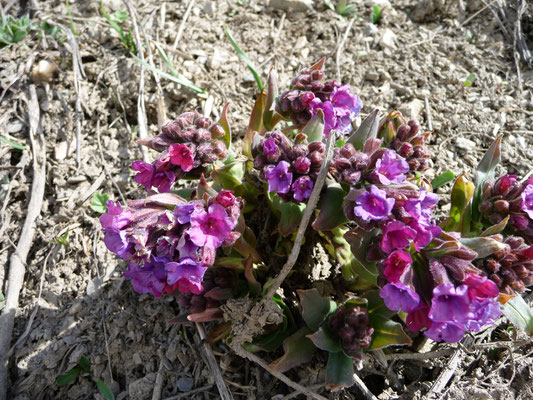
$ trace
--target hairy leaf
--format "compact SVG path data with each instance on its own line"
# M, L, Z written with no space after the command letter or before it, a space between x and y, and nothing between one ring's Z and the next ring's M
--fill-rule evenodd
M283 373L297 366L310 362L317 349L310 339L305 336L312 332L309 328L303 327L283 341L284 355L270 364L270 367L274 370Z
M344 210L342 206L346 193L338 183L332 183L327 185L326 189L322 192L318 206L319 210L318 215L311 226L316 230L331 230L345 223L349 222L344 213Z
M408 335L404 331L400 323L392 321L388 318L384 317L378 313L369 313L369 320L374 328L374 332L372 336L372 340L369 349L378 349L394 345L411 345L412 341Z
M463 238L460 239L460 242L464 245L475 251L479 255L475 258L481 259L485 258L501 250L508 248L508 245L504 244L497 235L493 235L496 237L485 237Z
M262 119L266 101L267 96L262 90L254 104L251 114L248 128L242 143L242 149L243 155L247 157L252 161L252 143L255 132L260 132L263 126L263 122Z
M274 125L273 123L274 107L274 102L277 97L279 93L276 73L275 72L273 67L269 73L267 84L267 89L265 105L263 113L263 124L266 130L271 131Z
M331 353L334 352L338 352L342 351L342 347L339 338L335 336L327 326L327 325L320 327L317 331L312 334L306 335L313 343L316 347L320 349Z
M486 229L479 235L484 237L493 235L501 233L506 227L510 217L509 215L506 217L498 223Z
M100 214L106 213L107 211L107 207L106 203L109 199L109 195L105 194L96 193L93 195L93 199L90 205L90 208L96 212Z
M311 118L302 130L302 133L306 135L308 139L308 142L321 142L323 138L324 126L324 115L323 110L319 109L314 117Z
M377 136L380 121L378 109L374 109L363 121L359 127L350 137L347 141L347 143L351 143L357 150L362 150L365 142L368 138L372 138Z
M505 303L502 307L503 314L507 317L510 322L518 328L525 331L530 335L533 335L533 312L529 306L521 296L518 293L517 295Z
M99 391L102 396L107 400L114 400L115 398L112 392L102 379L98 379L96 383Z
M468 214L470 211L470 202L474 194L474 185L462 174L456 181L452 189L450 214L444 226L444 230L448 232L455 231L461 232L465 230L469 231L468 222Z
M326 386L333 391L352 386L354 381L353 378L354 373L353 360L342 352L337 352L335 353L331 353L330 352L326 369Z
M56 385L59 386L63 386L67 385L72 382L80 375L82 371L80 367L76 366L68 371L64 374L57 377L56 380Z
M297 290L298 296L300 297L300 301L302 308L302 316L306 324L312 331L316 331L328 315L337 308L337 304L331 299L320 296L317 289L313 288L314 289L302 290Z
M229 105L229 101L223 108L220 120L218 122L223 128L225 133L224 137L224 141L228 150L228 154L231 147L231 129L227 116L227 112Z
M439 188L452 181L455 177L454 173L451 171L447 171L442 173L438 176L432 180L431 185L433 190L435 190Z

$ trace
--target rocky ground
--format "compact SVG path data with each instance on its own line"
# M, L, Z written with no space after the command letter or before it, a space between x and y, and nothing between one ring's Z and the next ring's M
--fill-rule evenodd
M0 50L0 133L17 147L0 141L1 212L0 243L0 289L4 294L9 262L26 216L32 180L31 147L28 130L28 87L36 85L46 146L46 183L44 201L28 260L12 342L15 347L10 363L11 399L84 399L101 398L94 380L102 378L118 399L215 398L220 397L200 346L200 338L195 327L168 323L179 311L173 298L137 294L120 275L126 266L104 248L97 213L89 207L94 193L107 193L116 200L142 197L143 191L134 181L130 161L143 157L135 141L143 131L137 108L141 65L126 52L119 37L102 16L99 2L9 2L8 14L18 16L29 12L35 23L59 24L74 30L82 69L75 73L72 54L73 44L62 30L55 37L36 30L23 41ZM231 101L230 118L235 136L243 136L256 91L254 80L223 34L225 23L264 79L273 66L282 84L302 69L326 55L326 74L350 84L363 101L362 117L376 107L384 111L397 108L434 131L430 142L435 174L451 169L456 175L472 171L486 149L499 134L504 134L502 170L525 177L533 163L533 69L516 60L512 34L516 21L515 2L458 1L376 0L355 2L359 14L348 31L351 19L338 15L316 0L312 9L298 10L298 1L272 3L292 3L286 8L267 7L266 0L195 1L185 22L189 2L132 1L142 37L150 42L156 68L166 69L153 43L159 44L173 60L177 70L208 93L203 96L160 77L159 86L150 70L143 74L148 135L156 134L162 109L169 119L190 108L208 110L217 119L224 104ZM469 351L459 364L443 398L502 399L533 398L531 343L522 346ZM359 375L377 398L422 398L454 353L450 351L431 359L389 360L387 367L370 358ZM290 398L293 391L259 367L232 354L222 342L213 347L222 374L235 398ZM357 387L334 394L322 390L325 358L317 356L312 364L287 373L293 380L330 398L347 399L361 398ZM91 361L91 374L61 388L55 384L56 377L73 367L83 355ZM522 29L529 43L533 43L533 6L522 15ZM50 80L35 68L44 59L58 69ZM519 339L508 332L505 323L490 334L501 339ZM128 8L119 0L104 1L108 13ZM380 4L382 15L378 24L369 23L373 4ZM448 348L425 342L424 351ZM446 196L442 196L441 214L447 213ZM129 16L123 24L127 32L131 26ZM506 11L504 16L495 7L501 3ZM411 351L420 351L422 344L416 342ZM78 123L81 140L75 143Z

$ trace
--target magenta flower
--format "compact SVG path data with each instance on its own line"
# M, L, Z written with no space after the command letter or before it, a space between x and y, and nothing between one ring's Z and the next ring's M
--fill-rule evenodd
M167 171L156 172L153 176L151 184L154 187L158 188L160 193L166 193L170 191L170 188L175 181L176 180L176 176L174 172L170 170L165 170Z
M409 172L409 164L393 150L388 150L383 154L382 158L376 161L374 172L376 175L379 182L384 185L389 185L395 183L402 183L406 178L405 173Z
M441 228L435 225L428 225L419 223L414 220L407 225L416 232L416 236L414 240L413 240L415 247L418 251L423 248L427 246L434 238L439 236L442 232Z
M297 173L302 174L307 174L309 171L311 166L311 162L309 158L305 157L298 157L294 162L294 168Z
M357 205L354 208L354 214L365 221L374 220L382 220L387 218L391 212L395 202L395 198L387 198L386 192L377 188L376 186L372 185L369 192L366 191L357 197L356 202Z
M198 251L199 247L194 244L191 240L189 234L185 231L180 237L177 245L177 249L181 258L190 258L197 259L198 255Z
M265 173L265 178L267 179L269 188L269 192L275 191L279 194L285 194L289 192L292 182L292 173L288 172L290 165L287 161L280 161L276 167L272 166L267 166Z
M190 258L185 258L177 262L171 262L167 263L165 268L168 275L167 282L170 285L177 284L178 290L182 293L187 293L191 292L198 295L203 292L202 281L207 267L204 267L202 263Z
M236 200L232 190L221 190L217 196L215 197L215 201L223 207L225 208L233 206L235 204Z
M169 146L169 150L170 160L171 163L178 166L185 172L191 171L194 166L194 156L192 151L187 145L183 144L176 143Z
M525 188L521 195L522 200L521 205L521 209L528 215L531 220L533 220L533 184L528 184Z
M408 313L406 320L406 324L411 332L418 332L424 328L428 328L432 325L432 321L428 318L428 313L430 309L424 302L420 302L419 306L415 309Z
M202 204L194 201L187 203L175 205L174 214L178 222L183 225L190 223L192 213L197 209L203 208Z
M476 275L471 273L472 274L467 274L467 276L463 283L463 284L468 286L469 290L469 295L472 300L481 301L495 298L499 296L499 290L496 284L485 276Z
M385 304L389 309L394 311L401 310L405 312L410 312L416 309L420 303L420 298L418 294L410 288L399 282L394 283L389 283L382 288L379 294L384 300Z
M127 210L122 210L121 203L110 200L106 202L107 212L103 214L99 219L103 229L116 229L120 230L130 224L132 215L131 211Z
M279 149L276 143L275 139L271 138L265 141L263 145L263 151L265 155L269 156L273 156L279 154Z
M381 244L381 249L386 253L390 253L397 249L402 249L409 245L409 241L414 239L416 236L416 231L399 221L391 221L386 225L382 228L383 234L383 238Z
M383 262L384 270L384 274L386 278L389 282L393 283L397 282L400 278L404 271L410 267L412 263L412 259L410 253L404 250L396 250L389 255L387 259Z
M146 163L140 160L132 162L132 169L139 172L135 175L134 180L138 183L144 186L147 191L151 190L152 184L152 180L154 173L154 167L152 164Z
M294 195L294 199L301 202L309 198L312 192L314 184L308 176L302 176L293 183L292 188Z
M165 265L168 261L168 259L161 257L152 257L149 262L145 262L144 266L142 267L135 263L128 263L128 269L123 273L124 277L131 280L135 291L139 293L152 293L156 298L161 296L161 294L165 291L167 276L165 269Z
M471 300L469 296L467 285L461 285L457 287L450 283L443 283L434 288L433 293L432 305L429 314L429 318L435 322L454 322L462 325L475 316L471 309Z
M496 180L493 190L496 195L504 196L509 192L512 187L517 181L517 176L515 175L510 174L506 174Z
M192 214L190 218L191 227L188 230L191 241L196 245L201 247L205 246L214 249L218 248L223 243L225 239L229 237L235 223L227 214L223 207L219 204L213 204L209 206L207 213L204 209L196 209Z
M434 322L429 329L424 332L424 335L428 337L437 342L444 341L450 343L454 343L460 341L464 336L464 327L453 322L439 323Z
M311 113L314 117L318 112L319 109L323 111L324 115L324 130L323 134L326 139L329 135L330 131L336 129L337 125L337 119L335 115L335 111L331 102L329 101L322 102L319 98L314 98L309 104L311 108Z

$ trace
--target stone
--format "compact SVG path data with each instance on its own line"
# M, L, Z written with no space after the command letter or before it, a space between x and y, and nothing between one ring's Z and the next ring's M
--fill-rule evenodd
M370 23L366 23L364 27L364 32L365 36L374 36L379 32L379 28L374 24Z
M156 373L149 373L144 377L135 381L131 382L128 387L129 396L131 400L142 400L147 399L152 397L153 387L155 383Z
M388 49L395 50L396 48L396 35L393 31L388 28L386 28L381 38L379 43L382 48L384 49Z
M314 9L313 8L314 3L313 0L270 0L269 6L270 8L279 9L288 12L303 12Z
M412 119L420 120L422 111L424 108L424 102L416 98L409 102L410 103L403 104L399 107L399 111L403 114L405 118L409 120Z
M183 392L187 392L191 390L193 387L194 382L193 378L186 376L184 377L180 377L177 381L177 385L179 390Z
M465 138L460 137L455 139L455 147L456 147L462 150L469 150L473 149L476 145L477 144L473 141Z
M379 80L379 75L377 72L373 71L367 71L365 74L365 79L371 81L375 81Z

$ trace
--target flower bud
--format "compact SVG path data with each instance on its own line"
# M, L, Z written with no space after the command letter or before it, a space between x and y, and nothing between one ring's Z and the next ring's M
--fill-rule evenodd
M524 215L516 214L511 214L510 219L510 223L513 228L520 231L520 230L524 230L527 228L528 224L528 220Z
M324 154L317 151L314 151L309 154L309 158L312 167L320 167L322 163L324 158Z
M505 214L509 211L509 204L507 201L503 200L497 200L494 204L494 208L496 212L500 213Z
M406 158L412 155L413 155L418 158L418 157L415 152L414 154L413 147L410 143L406 142L404 142L399 149L398 153L403 157Z
M195 120L195 124L197 128L207 129L212 123L212 122L209 118L205 117L200 117Z
M174 139L178 138L181 131L180 125L179 125L177 121L169 121L161 127L161 131L166 135Z
M318 142L311 142L308 146L309 152L315 152L324 153L325 151L325 147L324 143L320 142L316 141Z
M308 146L303 144L301 144L293 146L292 150L295 158L303 157L307 156L309 153Z
M352 164L349 159L342 157L335 159L335 168L340 172L342 172L344 170L352 167Z
M417 135L417 134L419 130L419 125L417 121L415 120L410 120L408 123L410 129L408 137L411 138Z
M211 134L208 129L200 128L196 130L195 135L195 139L198 143L210 141L212 139Z
M299 157L294 161L293 166L296 172L300 174L307 174L309 171L311 164L311 162L309 158L305 157Z
M325 73L321 70L314 70L312 71L311 72L311 79L314 81L320 81L324 79L325 75Z
M218 124L214 124L209 127L209 128L212 138L217 139L225 136L225 132L222 126Z
M355 156L357 152L354 147L351 143L346 143L340 150L340 154L344 157L349 159L350 157Z
M411 128L410 127L409 125L403 124L398 128L398 130L396 136L398 140L399 140L402 142L406 142L410 133Z

